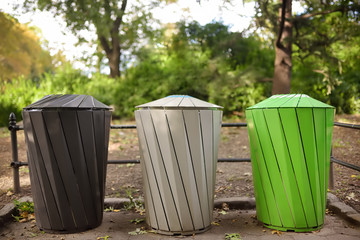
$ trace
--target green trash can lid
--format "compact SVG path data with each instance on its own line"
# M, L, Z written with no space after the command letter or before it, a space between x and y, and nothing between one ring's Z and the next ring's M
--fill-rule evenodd
M280 94L278 95L274 95L269 98L262 101L246 109L249 109L247 110L255 109L276 108L334 108L334 107L319 101L313 98L312 98L305 94Z
M94 97L87 95L79 95L61 94L56 95L48 95L44 97L38 101L29 105L24 108L24 110L45 109L57 109L61 108L72 109L104 109L111 110L111 107L108 106L95 99Z
M171 95L164 98L159 99L151 102L136 106L136 108L199 108L214 109L218 109L223 108L223 107L210 103L206 102L190 96L186 95Z

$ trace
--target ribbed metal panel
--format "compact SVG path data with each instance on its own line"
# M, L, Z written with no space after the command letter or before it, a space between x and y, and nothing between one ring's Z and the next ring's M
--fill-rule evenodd
M187 235L207 230L211 226L214 194L215 178L217 158L217 150L219 142L219 135L221 126L222 110L200 110L196 109L182 110L149 109L135 111L135 115L139 138L145 197L145 206L147 210L147 223L157 232L170 235L175 234Z
M105 109L90 110L76 109L69 110L63 109L28 109L23 110L24 127L26 140L28 148L28 158L33 198L34 202L36 221L39 228L51 232L76 232L95 227L101 224L102 218L108 142L110 126L111 112ZM52 106L65 103L57 98ZM66 95L66 102L74 99Z
M246 110L251 150L251 156L256 204L258 219L268 227L281 230L312 231L323 226L326 207L327 184L329 171L331 139L334 114L334 109L330 106L319 102L306 96L298 94L299 95L282 95L268 99Z

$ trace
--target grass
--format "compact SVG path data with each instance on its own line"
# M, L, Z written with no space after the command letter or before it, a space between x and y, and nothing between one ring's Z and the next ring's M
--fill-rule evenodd
M6 137L10 137L10 131L6 128L8 127L4 127L0 128L0 138Z

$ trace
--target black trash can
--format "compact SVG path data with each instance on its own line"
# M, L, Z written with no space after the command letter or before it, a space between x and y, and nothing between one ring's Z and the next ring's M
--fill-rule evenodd
M32 192L35 210L36 224L42 230L50 232L77 232L96 227L101 224L104 204L104 195L111 114L109 107L90 96L84 95L49 95L23 109L24 129L28 152L28 158Z

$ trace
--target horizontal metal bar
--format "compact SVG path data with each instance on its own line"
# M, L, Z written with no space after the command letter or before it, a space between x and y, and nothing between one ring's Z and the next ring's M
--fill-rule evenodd
M222 123L222 127L246 127L247 125L247 123Z
M136 125L111 125L111 129L136 129ZM222 123L222 127L246 127L247 125L247 123Z
M109 160L108 159L107 164L136 164L140 163L140 160L136 159L134 160ZM218 162L251 162L251 159L249 158L220 158L219 157ZM28 162L19 162L15 163L13 162L11 163L11 167L15 167L26 166L28 165Z
M251 159L249 158L220 158L219 157L218 162L251 162Z
M8 128L9 131L13 131L14 130L19 131L20 130L24 130L24 127L21 125L10 125Z
M11 161L10 166L14 168L18 168L22 166L28 166L28 162L12 162Z
M332 156L331 159L331 161L343 166L344 166L351 169L356 170L360 172L360 166L357 166L343 161L339 160Z
M333 157L331 157L331 161L343 166L350 168L354 170L360 171L360 166L358 166L339 160ZM251 159L249 158L220 158L219 157L218 162L251 162ZM107 164L136 164L140 163L140 160L108 160ZM16 167L27 166L28 164L28 162L15 162L17 163L12 162L11 165L11 167Z
M140 160L109 160L108 159L107 164L134 164L132 163L136 164L140 163Z
M334 126L349 128L356 129L360 130L360 125L356 124L350 124L346 123L334 122Z
M350 128L355 129L359 129L360 131L360 125L356 124L351 124L336 122L334 122L334 126ZM111 129L136 129L136 125L111 125ZM246 127L247 125L247 123L222 123L222 127ZM16 130L22 130L25 128L21 125L17 125L13 126L9 126L9 130L12 130L14 127L15 129Z
M111 125L111 129L136 129L136 125Z

